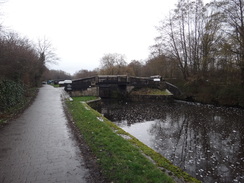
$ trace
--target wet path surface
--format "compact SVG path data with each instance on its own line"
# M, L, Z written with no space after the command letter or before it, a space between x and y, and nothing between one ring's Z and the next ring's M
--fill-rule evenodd
M84 161L77 143L74 138L71 131L67 125L67 120L64 113L61 100L61 90L47 85L41 88L37 97L32 105L17 119L12 121L7 125L0 129L0 183L6 183L12 182L23 183L33 182L37 183L52 182L65 182L72 183L85 182L89 175L88 169L85 168Z

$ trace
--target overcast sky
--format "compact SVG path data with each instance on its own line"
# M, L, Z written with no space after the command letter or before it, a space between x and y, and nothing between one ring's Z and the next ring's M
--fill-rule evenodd
M155 28L164 17L168 15L170 9L173 9L178 0L68 0L7 0L1 7L0 11L2 12L1 21L3 26L20 34L34 41L40 39L47 38L52 44L56 48L55 52L60 59L59 64L49 66L49 68L63 70L71 74L82 69L92 70L100 66L100 60L106 53L114 53L125 54L127 63L133 60L138 60L142 61L147 59L149 55L149 46L154 45L154 38L158 35Z

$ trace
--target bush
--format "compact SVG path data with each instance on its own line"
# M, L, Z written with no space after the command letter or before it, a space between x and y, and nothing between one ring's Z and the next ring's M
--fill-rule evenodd
M15 106L24 102L24 88L23 84L15 82L11 80L4 80L0 81L0 112L3 112Z
M187 82L181 81L183 82L179 82L175 81L174 84L179 87L183 94L181 98L181 99L186 100L197 102L212 104L224 106L229 106L244 107L244 87L239 83L223 84L206 81L199 79L197 80L192 80Z
M244 102L244 98L243 87L238 85L227 85L223 87L218 91L218 99L221 105L234 106L239 106L243 107Z

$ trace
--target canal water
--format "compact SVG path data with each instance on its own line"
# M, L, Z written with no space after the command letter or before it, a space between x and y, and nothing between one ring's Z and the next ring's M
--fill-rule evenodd
M109 101L102 101L102 104L96 109L106 117L150 147L193 176L205 183L221 183L244 182L244 110L233 108L218 107L193 103L189 103L177 101L172 103L164 103L160 102L148 103L116 103Z

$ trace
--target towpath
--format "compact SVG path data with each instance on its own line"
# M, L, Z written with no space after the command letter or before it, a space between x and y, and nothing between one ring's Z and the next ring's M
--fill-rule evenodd
M0 129L0 183L27 183L31 182L38 183L58 182L67 183L89 182L86 180L90 179L90 174L88 169L86 168L84 160L78 145L70 129L62 107L61 94L62 93L61 89L54 88L48 85L44 85L40 90L37 97L32 105L19 117Z

